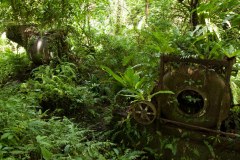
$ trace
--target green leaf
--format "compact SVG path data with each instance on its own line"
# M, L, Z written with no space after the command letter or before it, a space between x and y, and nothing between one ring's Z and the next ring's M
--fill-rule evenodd
M40 149L41 147L41 152L44 159L47 160L51 160L51 159L53 155L51 152L44 147L41 146Z
M125 81L129 86L129 87L134 88L136 83L139 81L140 77L137 73L134 72L133 68L130 67L128 68L127 69L124 73L124 76L123 77Z
M176 156L177 150L177 146L170 143L171 144L166 144L165 148L168 149L170 149L174 156L175 154Z
M195 148L194 147L193 152L196 156L200 157L200 155L199 151Z
M148 99L151 100L152 98L153 97L159 94L173 94L175 93L171 91L161 90L159 91L154 93L148 96Z
M101 66L101 68L109 74L116 80L124 86L126 87L126 83L123 79L123 78L116 74L109 68L105 66Z
M212 145L211 145L206 141L204 141L204 143L207 147L208 148L210 153L211 153L212 157L215 157L215 153Z
M216 25L212 23L211 27L212 27L213 30L219 41L221 41L221 38L218 27Z
M12 135L11 133L4 133L1 137L1 139L5 139L7 138L10 139L8 138L13 136Z
M132 55L126 56L124 57L122 62L123 66L124 66L128 65L130 61L134 58L134 57L133 53Z
M46 136L42 136L38 135L36 138L37 142L42 146L46 146L50 147L51 145L51 144L47 142L46 138L48 137Z
M225 55L230 58L235 56L239 56L240 54L240 50L237 50L236 47L235 49L233 45L230 45L228 48L224 49L223 50Z
M119 155L120 152L119 151L117 148L113 148L114 153L117 155Z
M213 57L218 55L219 53L218 54L218 49L222 47L219 43L216 43L212 49L211 50L209 54L210 57Z
M10 152L11 154L15 155L24 154L26 152L19 150L14 150Z
M136 83L134 87L135 89L139 89L143 87L143 85L146 81L146 78L142 78L141 80Z

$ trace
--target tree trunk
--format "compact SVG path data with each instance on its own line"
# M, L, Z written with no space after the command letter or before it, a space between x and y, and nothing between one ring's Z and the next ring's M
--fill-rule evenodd
M193 27L193 31L198 24L199 24L198 19L197 9L199 2L199 0L191 0L190 5L191 10L189 11L191 11L190 16L190 23Z
M149 13L149 7L150 3L149 5L149 0L145 0L145 16L146 18L145 19L147 24Z

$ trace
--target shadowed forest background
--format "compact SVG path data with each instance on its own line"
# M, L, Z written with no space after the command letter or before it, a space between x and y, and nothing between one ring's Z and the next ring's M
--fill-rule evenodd
M166 150L174 156L177 151L176 143L177 139L173 137L163 138L159 144L160 152L148 147L140 147L144 136L144 144L155 138L145 130L138 130L130 115L123 113L123 117L115 119L113 111L127 111L130 104L135 101L142 100L150 100L154 95L153 90L158 80L160 56L164 54L171 54L186 57L220 60L236 57L236 63L233 68L234 73L231 78L231 86L234 104L240 104L239 56L240 52L240 2L235 0L124 0L5 0L0 0L0 31L1 35L0 42L0 159L7 160L13 160L64 159L89 160L93 159L106 160L163 159ZM240 108L236 106L231 109L231 117L226 124L225 128L234 128L234 132L240 133ZM44 47L45 43L49 52L40 59L32 44L33 40L40 37L45 37L39 40ZM213 159L220 159L214 152L214 147L207 145L211 153ZM201 158L201 153L196 149L187 148L197 156ZM163 91L156 94L171 94L171 91ZM181 159L186 160L193 158L182 155ZM28 31L22 31L21 26L27 27ZM157 133L160 139L162 133Z

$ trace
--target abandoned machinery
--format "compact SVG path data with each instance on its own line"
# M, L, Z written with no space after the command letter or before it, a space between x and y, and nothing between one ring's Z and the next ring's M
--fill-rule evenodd
M196 128L213 132L220 129L221 124L228 116L229 111L232 104L232 96L230 86L230 79L232 67L236 59L212 60L189 58L182 58L177 56L167 55L163 55L160 62L159 79L158 84L155 89L156 92L162 90L169 90L174 92L174 94L160 94L154 97L151 102L147 101L142 101L134 103L131 106L132 115L138 123L145 125L155 124L155 122L165 122L172 123L186 127Z
M29 57L33 63L40 65L41 64L46 64L50 62L51 60L60 58L64 55L63 54L68 52L68 45L66 41L67 32L64 30L54 30L45 32L41 32L37 29L36 25L12 25L7 27L7 31L6 32L7 38L21 46L25 48Z

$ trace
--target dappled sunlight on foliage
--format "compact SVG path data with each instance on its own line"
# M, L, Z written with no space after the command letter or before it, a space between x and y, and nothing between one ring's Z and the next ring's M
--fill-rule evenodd
M236 63L233 68L231 79L232 105L236 104L231 110L229 116L222 125L225 131L233 133L239 133L240 125L240 111L239 107L240 99L239 61L240 49L240 4L238 0L201 0L163 0L159 1L147 0L143 1L137 0L63 0L59 1L45 0L1 0L0 5L0 31L1 35L0 44L0 159L27 160L77 159L82 160L98 159L103 160L110 159L115 160L166 159L178 158L179 159L198 159L202 153L196 148L191 146L188 139L181 149L185 153L189 152L192 157L188 155L178 155L178 141L186 136L179 127L177 130L182 133L182 138L177 138L163 135L158 129L151 126L158 122L143 127L135 123L132 117L132 106L138 102L157 103L153 99L159 95L171 95L176 93L168 90L158 90L165 86L159 86L160 64L159 64L161 56L170 54L184 58L195 58L211 60L226 60L236 57ZM209 159L219 158L215 153L214 147L204 140L204 145L209 149ZM60 53L53 59L49 59L44 63L34 63L32 58L36 56L40 62L45 60L40 57L54 56L54 50ZM65 36L54 37L50 35L63 31ZM6 38L6 32L10 32L10 37L18 43L13 42ZM15 34L13 30L8 30L11 25L19 29ZM160 109L156 108L159 114L153 116L158 118L162 115ZM157 143L157 149L151 148L151 142ZM140 106L144 113L148 114L147 109ZM27 28L21 31L21 26ZM145 117L141 112L140 118ZM196 70L187 70L192 73ZM165 72L173 68L169 67ZM27 46L21 47L22 43ZM176 62L175 66L180 66Z

